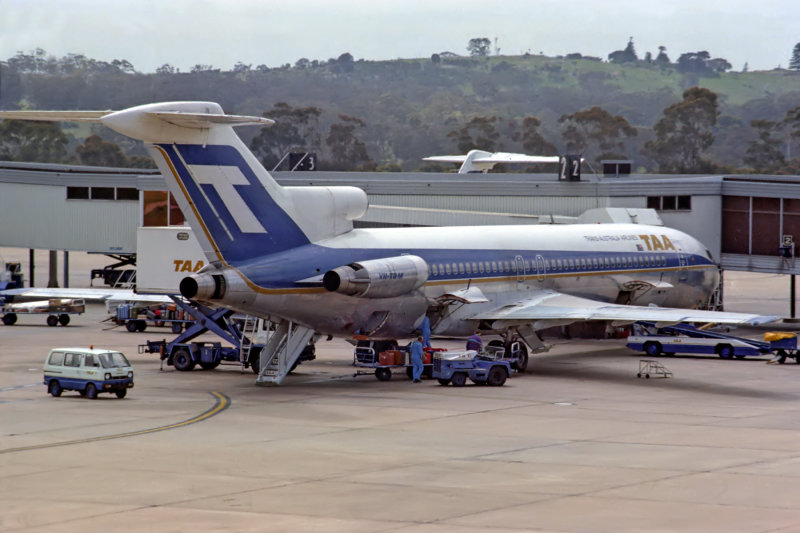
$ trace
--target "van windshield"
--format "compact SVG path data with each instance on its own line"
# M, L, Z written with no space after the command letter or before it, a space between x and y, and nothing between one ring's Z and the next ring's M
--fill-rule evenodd
M123 354L119 352L107 352L109 353L100 354L99 357L101 363L104 368L115 368L126 367L130 366L129 362Z

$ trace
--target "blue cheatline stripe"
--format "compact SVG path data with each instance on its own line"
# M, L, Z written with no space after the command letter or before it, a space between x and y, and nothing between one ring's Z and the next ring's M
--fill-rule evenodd
M222 393L218 392L211 392L210 394L215 397L216 401L214 406L197 416L177 423L158 427L123 433L66 441L36 445L4 449L0 449L0 454L19 452L94 442L135 436L158 432L178 428L206 420L214 416L227 409L230 405L231 401L229 397Z
M235 265L253 258L283 251L310 243L307 237L289 215L278 206L235 147L228 145L178 145L158 144L160 148L166 153L175 169L182 185L195 209L195 213L207 228L214 245L228 264ZM231 212L214 184L197 184L186 165L208 166L216 180L230 188L237 194L266 231L257 233L242 232L237 223L237 214ZM229 184L223 170L214 167L236 167L246 179L246 184Z
M475 280L503 281L517 278L515 257L520 255L527 264L523 275L529 279L578 276L600 276L614 274L629 274L651 279L662 272L682 270L678 254L671 252L627 252L547 251L436 249L420 249L330 248L312 244L241 266L241 272L257 286L269 290L289 289L309 286L294 283L299 280L322 275L328 270L354 262L410 254L421 256L428 264L431 272L428 284L463 282L468 279ZM685 254L687 272L716 268L715 264L702 255ZM537 256L541 256L545 270L541 275L537 270ZM484 265L483 272L474 269L473 263ZM450 273L439 269L450 264ZM492 271L492 261L498 267L496 271ZM557 260L561 261L562 269L557 268ZM470 266L470 272L466 273L467 262ZM569 267L570 258L574 266ZM456 263L456 271L451 267ZM436 264L436 274L432 271ZM464 272L459 271L463 264Z

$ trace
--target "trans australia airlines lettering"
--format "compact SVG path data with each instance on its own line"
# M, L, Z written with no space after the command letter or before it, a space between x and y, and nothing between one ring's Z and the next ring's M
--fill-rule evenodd
M177 272L197 272L204 267L204 261L200 260L195 261L189 260L175 259L173 262L175 266L174 271Z
M644 241L648 251L665 250L676 250L670 239L665 235L657 236L659 235L651 235L643 234L638 236Z
M606 235L588 235L583 237L590 242L607 241L632 241L639 240L644 241L647 251L668 250L676 250L672 242L667 235L644 234L636 235L617 235L610 234Z

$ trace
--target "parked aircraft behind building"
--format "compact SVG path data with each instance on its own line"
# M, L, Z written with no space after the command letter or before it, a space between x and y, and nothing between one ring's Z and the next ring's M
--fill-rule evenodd
M97 121L121 133L145 142L200 242L209 264L181 281L180 290L185 297L267 318L279 325L261 356L259 380L279 382L314 335L387 339L408 338L428 315L434 335L469 336L476 328L503 336L508 341L521 336L534 350L544 347L536 332L546 327L597 319L622 324L643 320L667 324L683 322L754 323L775 319L756 315L694 310L708 301L719 280L718 266L703 245L691 236L670 228L632 224L386 228L353 230L352 221L363 215L368 205L365 192L355 187L280 187L234 132L231 126L272 123L267 118L226 115L218 104L209 102L173 102L144 105L117 112L1 112L0 118Z
M492 153L480 150L471 150L465 155L456 155L434 156L424 158L425 161L452 163L461 163L457 173L461 174L481 172L479 173L485 173L492 169L496 164L517 164L558 163L560 159L559 156L541 156L511 153L501 152Z

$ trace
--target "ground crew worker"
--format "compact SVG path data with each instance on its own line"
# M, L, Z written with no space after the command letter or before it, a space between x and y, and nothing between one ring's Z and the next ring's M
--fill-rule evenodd
M483 345L479 330L476 330L474 334L468 338L466 345L466 350L474 350L480 352Z
M421 376L423 372L423 346L422 342L423 340L422 335L418 335L416 340L413 341L410 346L410 350L411 358L413 383L421 383Z
M431 348L430 337L431 333L430 322L429 318L426 314L420 326L420 330L422 335L423 341L423 346L427 348Z

